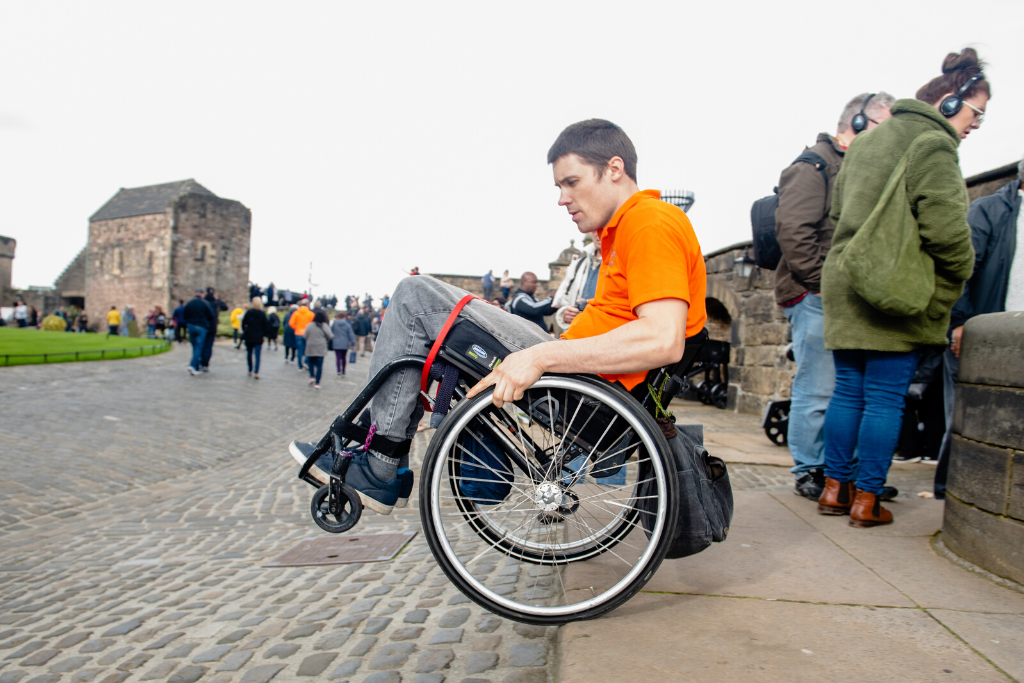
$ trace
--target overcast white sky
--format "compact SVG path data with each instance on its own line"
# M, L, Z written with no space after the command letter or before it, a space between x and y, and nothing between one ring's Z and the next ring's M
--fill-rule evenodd
M578 234L558 200L544 155L562 127L584 118L603 117L622 125L638 148L640 187L692 189L697 197L690 216L705 252L749 238L749 204L772 190L780 171L821 131L833 132L843 104L858 92L883 90L904 98L937 74L944 54L972 44L987 62L994 95L985 124L960 147L965 176L1015 161L1024 153L1024 3L1019 0L844 2L487 3L49 2L0 0L0 233L18 239L14 286L49 285L87 241L87 218L120 188L194 178L220 196L239 200L253 211L251 279L285 288L304 288L312 260L317 293L385 293L414 265L426 272L481 274L489 268L547 275L547 264Z

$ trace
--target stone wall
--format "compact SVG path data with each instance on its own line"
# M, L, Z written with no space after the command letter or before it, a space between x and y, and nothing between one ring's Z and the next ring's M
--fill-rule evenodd
M173 275L169 295L170 301L190 300L196 288L214 287L219 298L231 306L243 304L248 300L249 250L251 231L251 211L239 202L204 194L186 194L175 199L168 211L172 228L170 266Z
M976 175L966 179L970 201L993 194L1004 185L1018 178L1018 163L1014 162Z
M482 281L483 276L429 273L429 275L478 296L483 296ZM549 280L538 280L538 286L535 296L540 299L545 298L550 294L554 293L564 277L564 269L561 278L552 286ZM500 295L500 288L496 281L492 295L495 297ZM512 293L518 288L520 278L513 278Z
M705 255L708 276L707 305L709 319L707 325L711 338L731 342L731 352L729 399L727 409L759 415L769 401L789 398L795 364L785 358L785 350L791 338L789 325L780 307L775 303L773 289L774 272L751 265L750 276L743 277L736 260L743 258L751 244L745 242Z
M54 290L60 297L62 305L75 305L79 307L83 307L86 288L86 267L87 251L84 247L54 282Z
M113 305L120 311L128 304L132 305L138 318L146 315L154 305L167 306L169 300L170 234L170 219L167 213L90 221L87 251L87 280L86 284L87 310L92 320L100 320Z
M0 236L0 306L9 307L13 305L12 272L16 246L16 240L10 237Z
M1024 345L1024 312L1014 312L978 316L968 321L964 328L954 414L954 434L950 458L942 540L949 549L969 561L1005 578L1024 584L1024 420Z

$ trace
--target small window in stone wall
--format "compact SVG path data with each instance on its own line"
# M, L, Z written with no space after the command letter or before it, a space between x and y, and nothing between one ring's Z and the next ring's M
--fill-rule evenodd
M208 257L212 259L216 259L216 254L211 243L207 242L197 243L195 260L201 262L205 262Z
M199 254L197 258L198 261L205 261L207 249L206 245L201 245L199 250Z
M123 253L120 248L116 248L113 253L112 274L117 275L121 275L123 271Z

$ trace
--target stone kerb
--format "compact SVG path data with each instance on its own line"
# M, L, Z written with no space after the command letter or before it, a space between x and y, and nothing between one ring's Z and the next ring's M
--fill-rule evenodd
M949 466L948 489L942 539L948 548L962 557L1000 576L1024 583L1024 418L1024 312L985 315L972 318L964 328L954 415L954 433Z

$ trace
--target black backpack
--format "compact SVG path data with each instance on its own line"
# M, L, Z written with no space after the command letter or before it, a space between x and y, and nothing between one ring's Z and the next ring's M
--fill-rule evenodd
M775 215L779 202L779 186L775 186L773 194L757 200L753 204L751 210L751 217L753 240L753 258L758 267L770 270L776 270L782 254L777 238L775 228ZM807 148L793 163L803 162L813 165L821 172L827 188L829 180L825 158Z

